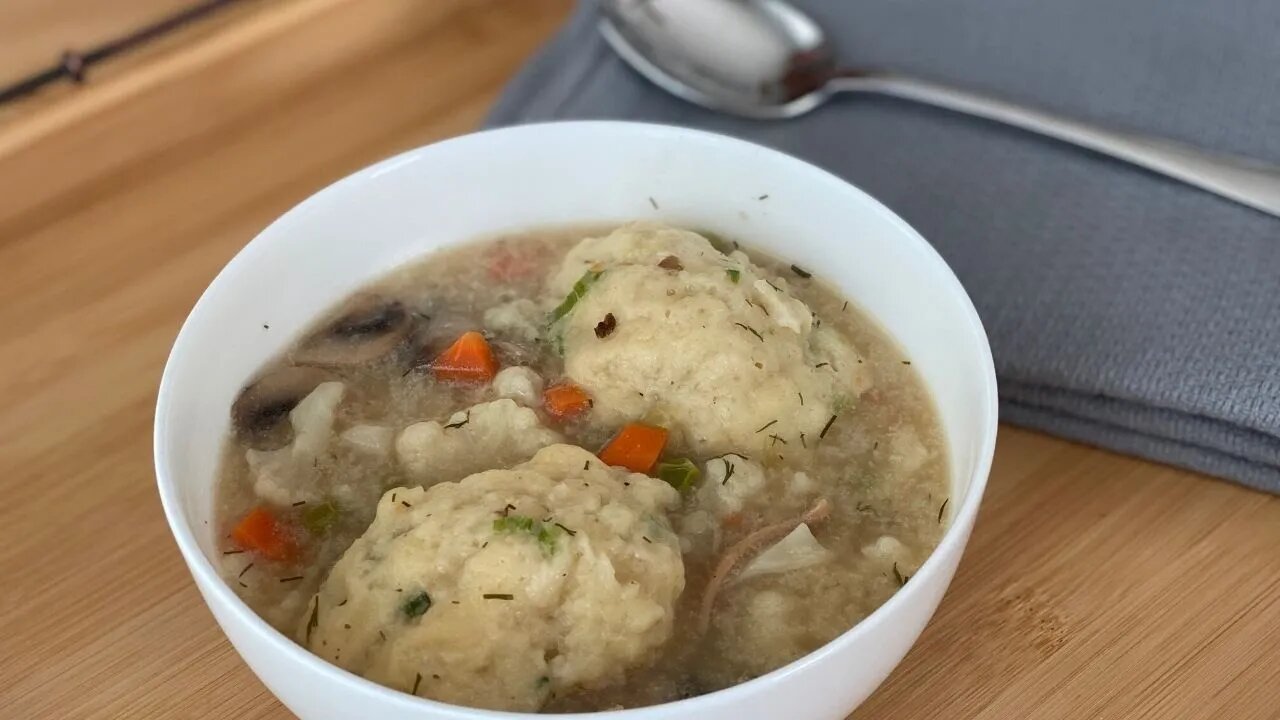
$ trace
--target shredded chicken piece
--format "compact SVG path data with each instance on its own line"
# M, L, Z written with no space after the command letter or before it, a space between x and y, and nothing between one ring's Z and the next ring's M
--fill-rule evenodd
M705 632L709 628L712 612L719 594L729 579L744 560L790 534L801 524L812 524L823 521L830 515L831 505L827 499L821 497L807 512L793 519L765 527L754 531L728 549L717 565L704 591L698 625L700 634Z

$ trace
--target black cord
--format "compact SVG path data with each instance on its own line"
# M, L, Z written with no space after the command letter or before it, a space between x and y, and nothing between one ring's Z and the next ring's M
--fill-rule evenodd
M0 89L0 104L15 100L35 92L45 86L64 78L80 83L84 82L87 70L92 66L116 55L209 15L216 11L241 0L205 0L205 1L117 39L109 41L82 54L71 50L65 51L57 64Z

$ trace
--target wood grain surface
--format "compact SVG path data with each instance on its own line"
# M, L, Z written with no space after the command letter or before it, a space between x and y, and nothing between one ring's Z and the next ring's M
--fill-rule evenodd
M501 86L569 10L570 0L293 0L258 3L104 69L86 87L58 89L0 110L0 580L0 718L287 718L290 714L261 686L223 638L191 582L165 526L154 487L150 434L156 386L169 345L194 300L222 265L273 217L332 180L390 153L474 129ZM853 717L985 719L1063 718L1280 719L1280 500L1195 475L1006 427L1002 428L990 489L968 552L942 607L903 665ZM123 0L104 4L127 14L169 5L159 0ZM88 7L91 2L24 2L31 8ZM25 23L18 33L62 36ZM0 22L0 47L6 47L13 25ZM49 22L72 22L50 11Z

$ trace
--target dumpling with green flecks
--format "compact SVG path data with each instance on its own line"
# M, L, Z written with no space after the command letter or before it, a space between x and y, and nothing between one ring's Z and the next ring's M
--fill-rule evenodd
M790 294L785 279L770 276L738 250L724 254L698 233L654 224L631 224L604 236L586 238L570 250L550 280L551 293L565 300L553 311L552 340L563 350L566 375L593 395L596 420L615 425L634 420L648 420L672 430L686 447L699 454L759 451L766 447L804 454L838 410L850 405L871 385L870 375L850 341L835 330L821 325L805 303Z
M623 680L627 669L649 662L671 633L676 602L684 587L684 569L677 537L671 530L666 513L679 505L679 493L660 480L606 466L586 450L568 445L551 445L516 467L478 473L457 482L387 492L379 503L374 521L335 565L297 628L296 637L308 649L344 668L391 687L458 705L517 711L536 711L553 694L579 688L600 688Z

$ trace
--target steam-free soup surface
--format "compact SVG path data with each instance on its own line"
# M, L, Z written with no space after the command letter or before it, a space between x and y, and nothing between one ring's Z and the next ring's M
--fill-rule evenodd
M266 620L320 657L396 689L457 704L524 711L582 711L651 705L715 691L776 669L846 632L907 582L940 538L947 518L947 454L932 403L908 357L873 320L810 272L716 238L656 225L540 231L475 242L407 264L333 309L317 308L318 323L280 358L249 379L235 406L219 479L219 519L225 541L221 570L230 585Z

